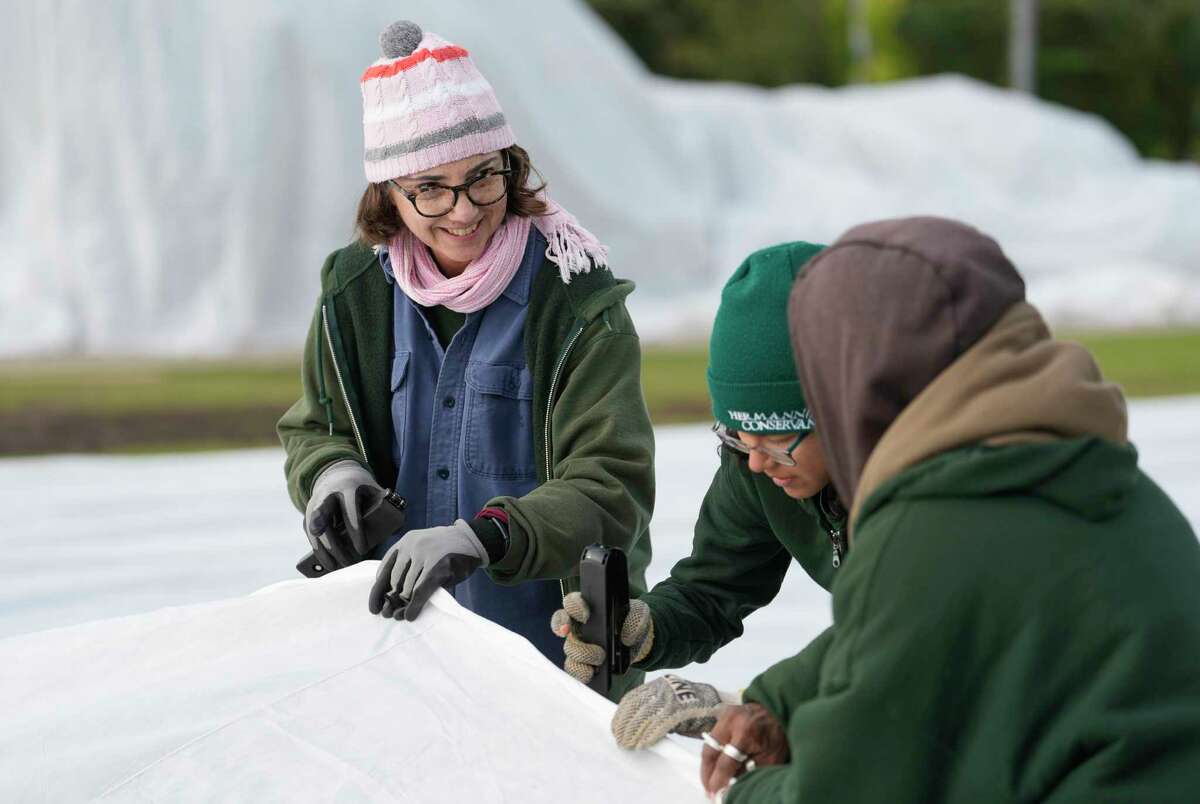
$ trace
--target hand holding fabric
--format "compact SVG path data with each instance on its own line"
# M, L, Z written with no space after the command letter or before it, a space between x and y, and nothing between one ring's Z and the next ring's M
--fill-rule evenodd
M305 512L305 530L315 555L325 566L340 569L363 560L368 552L366 536L362 526L362 513L372 500L386 492L368 471L354 460L341 460L328 465L316 478Z
M756 703L726 707L720 715L715 726L706 736L701 760L701 780L707 794L711 797L726 789L737 776L753 768L787 763L791 756L784 727L767 709Z
M486 550L469 524L464 519L458 519L451 525L410 531L388 550L381 563L369 597L369 610L373 614L414 621L437 588L451 588L464 580L477 569L488 565L489 558Z
M649 747L670 733L699 738L702 732L713 730L720 713L726 706L738 703L738 696L721 692L711 685L689 681L674 675L668 674L631 690L623 697L613 717L611 727L618 744L624 749L640 749Z
M579 592L571 592L563 598L563 608L554 612L551 621L551 628L559 637L565 637L564 650L566 657L564 669L568 674L585 684L590 681L596 670L607 659L604 647L585 642L578 635L578 627L590 619L590 607ZM653 622L649 606L640 600L632 599L629 606L629 612L622 626L620 637L622 643L631 648L631 663L637 663L649 654L653 641Z

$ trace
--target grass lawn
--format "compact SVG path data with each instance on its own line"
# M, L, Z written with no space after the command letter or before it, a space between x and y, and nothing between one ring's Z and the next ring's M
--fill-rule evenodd
M0 415L34 409L112 414L141 411L226 410L266 404L287 407L299 394L299 357L234 361L185 360L175 361L139 360L64 361L41 364L26 362L0 363Z
M299 357L206 361L68 361L43 364L23 361L0 362L0 455L74 451L112 451L133 452L220 448L275 444L274 422L299 394ZM1200 328L1117 333L1081 333L1064 337L1084 343L1097 356L1106 377L1122 385L1129 397L1200 393ZM710 420L705 378L706 354L703 346L685 347L646 347L643 363L644 390L655 424Z
M1120 384L1128 397L1145 397L1200 393L1200 329L1176 329L1125 333L1080 333L1062 337L1083 343L1095 355L1106 378Z

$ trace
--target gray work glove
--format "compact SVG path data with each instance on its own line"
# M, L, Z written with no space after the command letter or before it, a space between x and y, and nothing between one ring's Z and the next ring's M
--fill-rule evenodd
M641 749L653 745L671 732L697 738L714 727L724 706L738 703L738 696L721 692L711 685L693 682L668 674L631 690L622 698L612 720L611 727L618 744L624 749Z
M590 607L579 592L571 592L563 598L563 607L552 614L551 628L559 637L565 637L564 650L566 657L564 669L568 674L585 684L589 683L597 668L607 660L606 652L602 646L582 641L578 635L579 626L587 622L590 617ZM620 637L622 643L631 649L631 663L635 663L645 658L650 652L653 640L653 623L649 606L641 600L632 599L629 606L629 612L622 626Z
M369 551L360 515L374 499L386 492L368 471L356 461L346 459L329 464L317 477L305 511L305 530L315 555L326 566L337 569L344 568L364 559Z
M464 580L477 569L488 565L489 557L483 545L466 520L458 519L452 525L409 531L384 555L369 597L370 613L410 621L415 620L430 597L440 588L451 588Z

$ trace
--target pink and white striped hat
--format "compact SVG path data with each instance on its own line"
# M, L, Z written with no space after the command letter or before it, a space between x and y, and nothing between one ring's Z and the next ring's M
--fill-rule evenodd
M371 182L381 182L475 155L510 147L516 141L490 85L476 68L467 51L405 20L390 25L379 37L383 56L367 69L360 80L363 103L366 178Z

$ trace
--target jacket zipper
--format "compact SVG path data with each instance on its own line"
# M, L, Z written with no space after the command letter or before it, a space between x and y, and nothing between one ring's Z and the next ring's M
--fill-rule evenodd
M350 420L351 425L360 453L365 461L367 457L364 443L353 411L350 406L343 379L332 342L326 304L322 304L322 315L323 329L342 399ZM330 416L330 429L332 435L333 423Z
M842 537L842 531L838 529L830 529L829 534L832 544L832 566L836 569L840 567L845 550Z
M551 416L553 407L555 390L563 367L570 352L583 331L583 327L577 324L575 331L571 336L556 365L549 390L547 407L544 425L544 438L546 477L548 482L551 478L551 449L550 434Z
M563 367L571 350L583 331L582 322L577 322L573 333L570 337L561 355L553 373L547 401L547 407L544 425L544 438L546 479L547 483L551 478L551 450L550 433L551 417L555 396L555 390ZM565 579L560 578L560 590L564 598L567 594Z
M818 507L824 521L824 525L832 545L832 565L835 569L839 568L845 556L847 548L842 529L836 527L832 524L835 517L828 507L825 498L826 490L823 490L818 499Z

